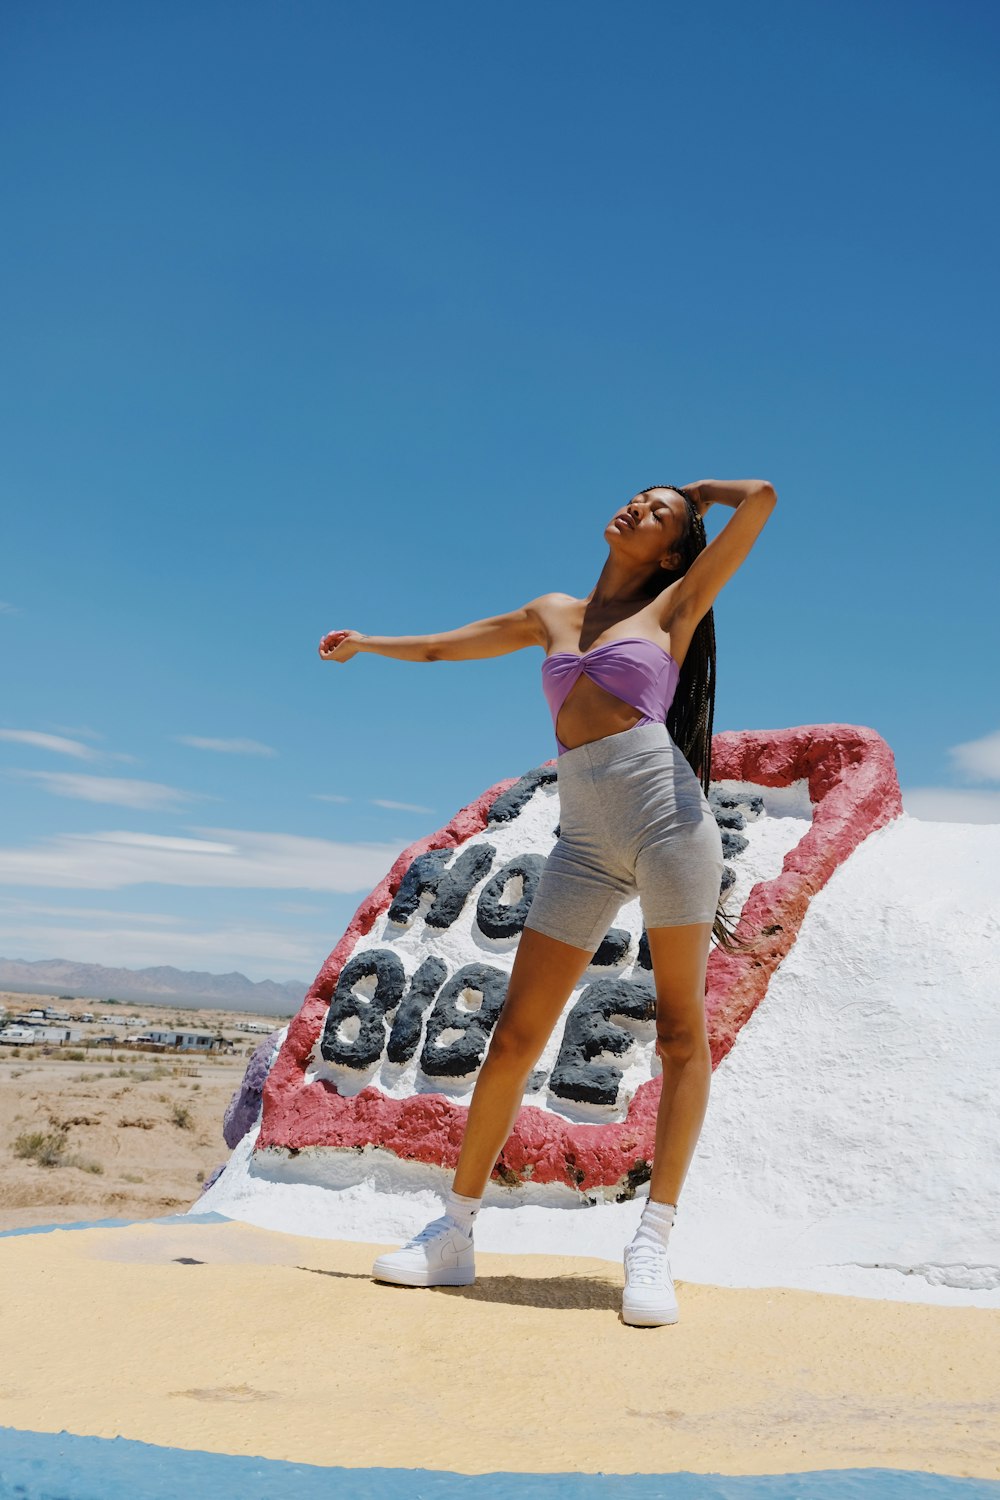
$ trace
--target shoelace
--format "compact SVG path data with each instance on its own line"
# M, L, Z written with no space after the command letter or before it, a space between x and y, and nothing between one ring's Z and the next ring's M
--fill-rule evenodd
M416 1235L407 1242L407 1248L423 1246L426 1242L458 1227L445 1218L440 1218L430 1223Z
M668 1258L666 1249L643 1240L628 1248L628 1279L632 1284L662 1284L665 1280Z

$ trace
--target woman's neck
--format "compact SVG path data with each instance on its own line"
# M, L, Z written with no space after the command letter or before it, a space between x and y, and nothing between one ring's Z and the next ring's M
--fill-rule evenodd
M597 583L585 602L589 608L599 612L613 613L617 610L620 615L627 612L629 606L640 606L650 601L657 593L653 571L640 573L609 555L599 576ZM664 572L664 588L667 581L665 571L657 568L656 572Z

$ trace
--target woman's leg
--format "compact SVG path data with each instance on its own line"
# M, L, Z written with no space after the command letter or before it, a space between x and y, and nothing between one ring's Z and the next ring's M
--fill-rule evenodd
M667 1252L678 1199L698 1138L708 1103L711 1064L704 1010L705 975L712 922L646 928L656 983L657 1052L662 1062L662 1084L657 1116L649 1196L632 1242L625 1250L626 1281L622 1305L623 1322L645 1326L675 1323L679 1315Z
M499 1153L512 1130L521 1104L528 1075L536 1064L569 997L593 957L593 949L581 949L527 927L522 931L512 968L507 993L474 1088L452 1188L457 1193L473 1198L482 1196Z
M658 1111L649 1199L675 1205L692 1158L707 1109L711 1074L711 1061L705 1013L706 974L712 925L711 921L677 926L647 927L656 991L657 1052L662 1062L662 1088Z
M457 1167L442 1217L434 1220L402 1249L377 1257L372 1269L375 1279L413 1286L468 1285L475 1279L472 1225L498 1154L511 1131L520 1105L528 1073L538 1060L562 1010L595 950L578 948L528 927L522 930L505 998L472 1095Z

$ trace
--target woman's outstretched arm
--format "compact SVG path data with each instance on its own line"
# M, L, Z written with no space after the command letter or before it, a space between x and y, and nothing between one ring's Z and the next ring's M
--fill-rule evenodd
M401 660L421 662L481 659L507 654L531 645L545 645L547 634L539 610L546 596L542 596L510 612L474 621L457 629L433 634L389 637L348 630L335 630L327 633L320 642L319 653L323 660L343 662L359 652L368 652Z

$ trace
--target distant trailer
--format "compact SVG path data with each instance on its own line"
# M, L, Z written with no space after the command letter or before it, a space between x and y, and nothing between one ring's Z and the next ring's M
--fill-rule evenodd
M63 1043L81 1040L81 1033L76 1027L58 1026L42 1023L27 1023L22 1022L9 1025L0 1033L0 1040L18 1043Z
M7 1045L31 1045L38 1039L35 1034L36 1028L13 1025L0 1029L0 1044Z
M152 1042L157 1043L182 1051L204 1053L231 1049L232 1043L222 1036L193 1032L170 1030L159 1030L150 1028L144 1035Z
M30 1029L34 1032L36 1040L45 1042L62 1044L81 1040L82 1034L79 1028L48 1023L34 1024Z

